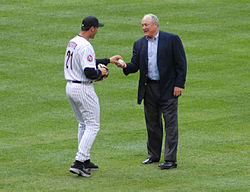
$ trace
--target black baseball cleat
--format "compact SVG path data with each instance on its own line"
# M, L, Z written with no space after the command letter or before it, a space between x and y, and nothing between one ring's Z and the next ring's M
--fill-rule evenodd
M88 171L93 170L97 170L100 168L89 160L91 159L87 160L83 162L85 169L90 170Z
M78 161L76 160L72 165L69 170L71 173L76 174L79 176L88 177L92 176L90 175L92 174L88 172L84 166L83 162Z
M161 164L157 167L159 167L163 170L164 169L168 169L177 168L177 163L176 162L168 161L164 161L166 162Z

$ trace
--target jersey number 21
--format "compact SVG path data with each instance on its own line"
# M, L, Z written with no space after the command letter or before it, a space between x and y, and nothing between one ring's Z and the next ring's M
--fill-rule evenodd
M68 51L67 54L66 67L67 69L69 67L68 64L68 63L70 59L70 68L72 71L72 64L73 52Z

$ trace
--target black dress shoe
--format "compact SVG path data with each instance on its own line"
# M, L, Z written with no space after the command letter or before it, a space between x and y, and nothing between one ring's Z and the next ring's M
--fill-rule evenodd
M148 158L141 163L143 164L150 164L154 162L159 162L159 160L154 160L150 158Z
M160 167L162 169L166 169L177 168L177 163L175 162L170 161L166 161L166 162L159 165L158 167Z

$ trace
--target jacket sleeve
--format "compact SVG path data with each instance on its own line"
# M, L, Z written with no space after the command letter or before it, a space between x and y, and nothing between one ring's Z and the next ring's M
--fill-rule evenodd
M139 69L139 57L137 45L137 42L135 42L133 46L133 54L131 60L131 62L129 63L125 63L127 64L127 68L124 68L123 71L125 75L129 75L128 74L137 72Z
M185 87L186 76L187 66L186 57L184 49L181 41L179 37L176 34L175 39L173 44L174 50L174 58L176 66L176 75L175 86L183 88Z

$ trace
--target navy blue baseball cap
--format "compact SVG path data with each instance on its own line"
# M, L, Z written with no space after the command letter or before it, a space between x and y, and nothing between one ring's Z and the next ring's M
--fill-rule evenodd
M99 23L98 19L94 16L87 16L89 17L85 17L82 22L82 29L88 29L93 26L96 27L102 27L105 25L101 23Z

